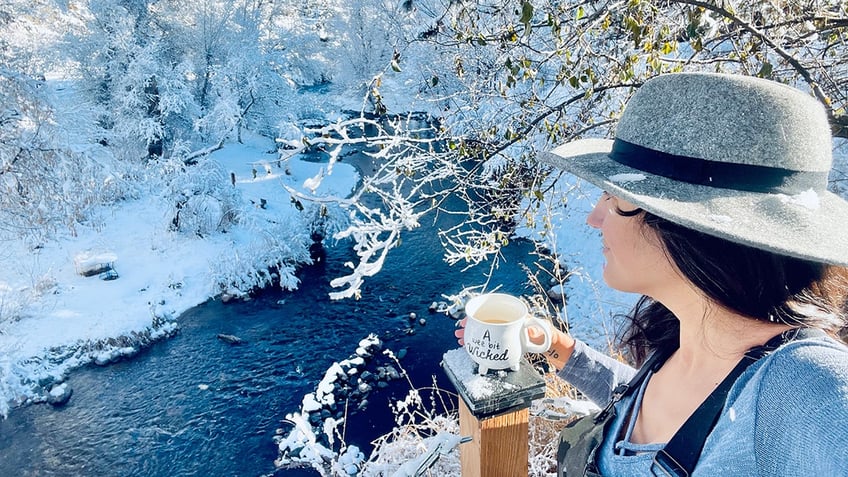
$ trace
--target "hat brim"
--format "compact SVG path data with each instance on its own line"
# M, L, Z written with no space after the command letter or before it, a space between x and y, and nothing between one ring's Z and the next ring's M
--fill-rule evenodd
M567 171L658 216L689 228L745 245L811 261L848 266L848 234L845 229L848 224L848 202L831 192L810 190L797 196L740 191L687 183L648 173L620 164L609 157L613 141L604 139L585 139L564 144L551 151L539 153L539 160Z

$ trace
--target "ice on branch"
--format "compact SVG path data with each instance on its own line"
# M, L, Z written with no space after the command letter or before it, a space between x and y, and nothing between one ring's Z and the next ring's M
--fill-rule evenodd
M317 188L320 186L321 182L325 176L325 171L322 166L317 174L313 177L306 179L303 184L303 188L308 190L314 194Z

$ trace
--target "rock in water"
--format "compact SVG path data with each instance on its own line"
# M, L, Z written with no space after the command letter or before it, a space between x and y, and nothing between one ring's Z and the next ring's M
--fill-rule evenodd
M55 407L59 407L65 405L71 397L73 393L73 389L69 387L65 382L59 385L53 386L47 396L47 402Z
M234 335L226 334L217 334L217 338L220 340L233 345L239 345L245 343L242 339Z

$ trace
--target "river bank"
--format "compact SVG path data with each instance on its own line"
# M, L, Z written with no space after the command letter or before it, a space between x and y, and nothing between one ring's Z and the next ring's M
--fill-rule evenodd
M281 242L290 244L292 258L308 261L308 227L283 185L302 191L304 182L319 173L321 165L292 158L285 169L272 166L280 159L273 140L253 136L243 144L228 144L209 158L230 174L239 197L245 222L220 233L200 237L169 229L168 205L154 191L101 211L90 226L78 226L58 240L34 248L23 243L4 244L0 274L0 307L16 319L0 323L0 415L5 416L14 406L45 401L51 390L64 381L71 370L92 362L106 364L131 356L155 340L174 335L179 327L176 316L220 294L217 282L222 276L254 273L267 249ZM338 163L333 174L323 179L316 193L343 197L349 194L359 178L353 166ZM109 257L116 277L82 276L77 272L81 257ZM293 270L280 270L285 284L293 285ZM258 172L256 164L269 164Z

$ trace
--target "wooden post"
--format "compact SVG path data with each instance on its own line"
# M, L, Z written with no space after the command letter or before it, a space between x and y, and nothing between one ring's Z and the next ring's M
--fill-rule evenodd
M471 441L460 445L461 477L520 477L528 475L529 436L528 424L529 408L532 401L545 395L545 380L523 359L519 371L491 371L485 376L476 375L476 365L462 348L449 351L444 355L442 365L448 377L457 389L459 397L460 436L471 437Z
M529 409L524 409L480 420L475 417L461 399L460 402L460 435L472 437L472 441L461 446L460 453L461 473L462 477L486 477L493 476L516 477L528 475L529 433L528 427Z

